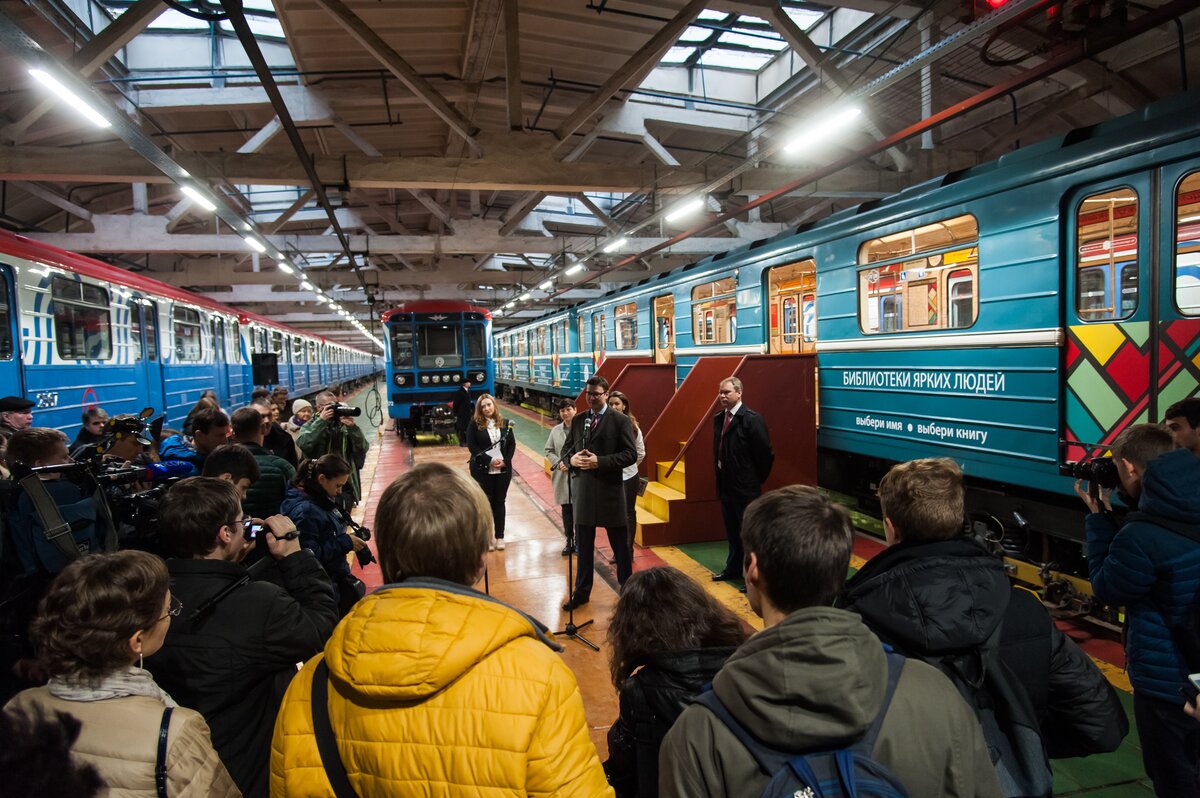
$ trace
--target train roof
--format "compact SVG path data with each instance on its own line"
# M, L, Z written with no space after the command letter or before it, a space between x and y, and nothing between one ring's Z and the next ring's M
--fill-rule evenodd
M0 230L0 251L29 260L113 284L234 316L242 323L254 322L295 335L300 335L369 355L369 352L329 341L322 337L281 324L264 316L230 306L143 275L7 231Z
M381 317L382 322L386 323L393 315L413 313L478 313L491 320L491 312L485 308L479 307L465 301L453 300L415 300L400 304L384 312Z

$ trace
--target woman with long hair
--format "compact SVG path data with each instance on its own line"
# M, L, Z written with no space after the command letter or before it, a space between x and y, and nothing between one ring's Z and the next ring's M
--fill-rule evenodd
M163 794L156 782L173 798L240 795L212 745L208 727L200 713L176 705L141 666L142 659L160 650L172 618L178 616L183 607L170 595L168 571L162 559L145 552L131 550L83 557L67 566L53 582L29 631L39 660L51 677L47 685L21 692L6 707L24 712L67 713L80 721L80 732L71 749L78 760L94 765L114 795L152 797Z
M680 571L670 567L657 567L635 572L625 584L611 618L607 634L612 682L619 693L619 715L608 734L609 758L604 767L618 798L657 796L658 751L664 736L689 702L711 680L730 655L749 636L740 619Z
M469 467L471 475L481 487L487 497L494 521L494 539L489 542L489 550L505 550L505 502L512 475L512 462L516 446L515 437L508 421L503 418L495 399L490 394L484 393L476 401L472 422L467 429L467 445L470 455Z
M360 582L352 576L346 557L352 551L357 552L366 546L366 542L357 537L346 533L346 523L335 500L350 477L351 465L339 455L328 454L319 458L301 461L295 479L280 507L280 512L291 519L299 532L301 547L311 550L329 575L338 599L339 612L342 617L361 596Z
M627 544L632 558L633 543L636 532L636 501L640 485L639 467L646 454L643 434L637 421L631 412L629 400L626 394L616 389L609 392L608 404L610 409L625 414L633 424L636 435L636 444L637 458L635 463L624 468L622 473L626 504L627 526Z

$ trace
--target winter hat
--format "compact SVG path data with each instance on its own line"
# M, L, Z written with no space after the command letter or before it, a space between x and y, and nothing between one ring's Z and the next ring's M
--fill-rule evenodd
M304 399L297 399L292 402L292 406L291 408L294 416L304 409L311 409L312 405L310 402Z

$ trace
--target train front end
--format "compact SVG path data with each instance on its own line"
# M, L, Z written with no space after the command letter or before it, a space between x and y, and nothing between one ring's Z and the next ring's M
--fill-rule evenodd
M398 435L411 437L431 426L431 408L449 406L463 382L471 382L470 392L473 399L483 393L494 393L494 369L491 350L491 317L489 311L464 302L442 301L420 301L403 304L383 314L387 346L388 411Z

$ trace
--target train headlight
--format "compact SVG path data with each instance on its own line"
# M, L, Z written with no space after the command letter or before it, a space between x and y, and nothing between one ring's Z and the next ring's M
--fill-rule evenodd
M441 376L439 375L433 375L432 380L433 384L439 384L441 381Z
M476 383L481 383L485 382L487 377L486 373L481 371L476 373L473 378Z
M394 374L394 384L399 387L405 386L407 381L403 374Z
M461 379L461 375L460 375L456 373L452 377L453 382L458 383L459 383Z
M422 375L420 379L422 384L428 384L430 381L430 377L427 375Z

